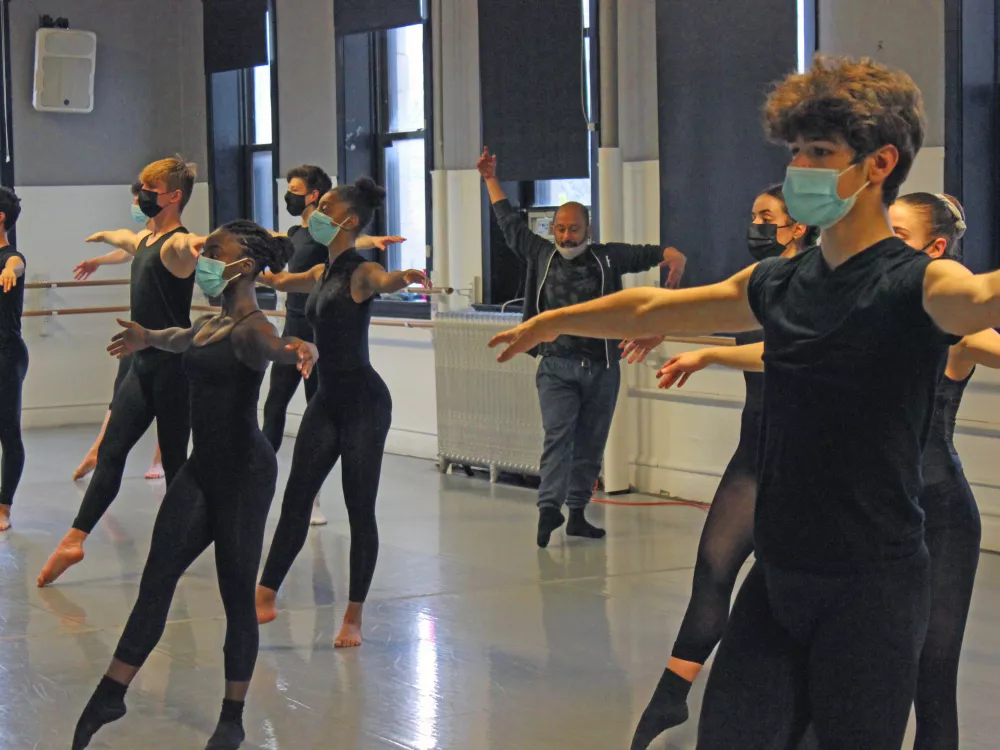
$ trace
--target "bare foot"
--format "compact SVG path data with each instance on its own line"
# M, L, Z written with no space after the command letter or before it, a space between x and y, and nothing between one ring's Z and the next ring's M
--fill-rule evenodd
M160 479L164 478L165 474L162 464L158 460L153 462L145 475L145 479L150 480Z
M96 452L88 453L88 454L73 473L72 477L74 481L78 481L90 473L93 472L96 467L97 461L97 456Z
M256 607L258 623L262 625L272 622L277 618L276 599L276 591L262 586L258 585L256 591Z
M88 534L76 529L71 529L57 547L46 563L37 581L37 586L41 588L52 583L64 572L70 567L80 562L84 558L83 543Z
M329 522L320 509L318 495L314 500L314 502L310 519L310 526L320 526L325 525Z
M349 602L347 610L345 614L341 630L334 642L335 648L349 648L362 646L362 617L363 603Z
M11 526L10 515L11 509L11 505L0 504L0 532L8 530Z

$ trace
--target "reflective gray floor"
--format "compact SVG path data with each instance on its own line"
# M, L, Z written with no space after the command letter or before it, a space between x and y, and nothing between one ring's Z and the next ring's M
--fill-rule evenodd
M626 748L634 723L661 672L686 602L703 510L683 507L594 507L593 518L610 530L606 542L569 541L559 532L546 552L534 547L534 493L461 476L441 477L430 462L390 457L385 462L379 509L382 552L366 617L366 644L352 652L332 649L347 593L347 526L336 475L322 497L330 525L313 532L281 595L282 616L261 631L261 652L246 712L247 747L271 750L433 750L616 750ZM67 478L95 433L91 428L29 432L27 471L14 508L14 529L0 537L0 750L66 749L77 717L109 660L135 595L162 486L141 480L152 447L148 439L135 451L119 498L87 544L87 558L54 587L39 591L33 584L41 566L74 517L82 491ZM139 750L203 748L214 725L222 692L222 611L210 552L197 562L179 586L166 633L128 695L129 716L98 735L91 747ZM967 638L961 679L962 749L996 748L1000 733L998 647L1000 616L1000 557L983 556ZM653 747L681 749L694 747L694 721ZM691 709L696 716L703 682L695 689ZM287 471L290 444L280 458Z

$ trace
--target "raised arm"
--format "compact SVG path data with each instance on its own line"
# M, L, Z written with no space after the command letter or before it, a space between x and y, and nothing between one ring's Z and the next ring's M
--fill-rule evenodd
M412 284L420 284L427 286L428 282L425 274L421 271L413 269L402 271L387 272L379 263L365 263L358 267L351 278L352 296L356 302L361 302L376 294L390 294L399 291Z
M496 336L490 343L491 348L506 345L498 361L507 361L516 354L529 351L539 344L553 340L563 334L600 338L634 339L647 338L666 333L697 335L726 331L739 332L760 328L747 298L747 286L755 266L751 266L721 283L681 290L667 290L650 287L638 287L580 304L544 312L515 328Z
M485 147L477 163L477 167L484 180L499 224L504 234L506 244L518 257L525 261L538 255L552 250L553 244L537 235L529 229L519 212L514 210L507 199L496 175L497 157L489 152Z
M937 326L946 332L963 336L976 333L1000 324L1000 272L996 271L987 274L973 275L967 268L956 262L948 260L939 260L927 265L923 283L923 307Z
M714 347L683 353L672 358L660 368L657 375L660 379L659 388L668 389L676 383L679 388L683 386L691 375L711 365L720 366L743 371L764 372L763 356L764 346L761 342L734 347Z
M0 283L5 294L17 285L17 280L23 276L25 269L25 265L22 258L15 254L6 260L3 268L0 272Z
M285 271L275 274L268 271L262 272L257 279L257 283L283 292L304 293L309 293L321 279L325 266L320 264L304 272L296 273Z
M174 353L181 353L189 348L198 327L197 324L189 328L173 328L161 330L151 331L132 321L116 320L122 326L122 330L115 334L107 350L110 354L120 359L135 352L148 348L155 348Z
M175 232L163 244L160 255L164 265L171 274L179 278L188 278L195 272L200 250L204 245L207 237L189 233Z

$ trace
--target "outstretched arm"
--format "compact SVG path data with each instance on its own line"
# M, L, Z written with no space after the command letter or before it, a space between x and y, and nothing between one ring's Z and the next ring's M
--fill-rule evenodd
M676 383L679 388L683 386L691 375L711 365L715 365L743 371L764 372L763 356L764 346L761 342L734 347L714 347L681 354L672 358L660 368L657 375L660 379L659 388L668 389Z
M0 284L4 293L8 292L17 285L17 280L23 276L25 269L24 261L18 255L12 255L5 263L3 268L0 272Z
M149 348L155 348L175 353L180 353L188 349L192 342L196 327L186 328L173 328L161 330L151 331L132 321L116 319L123 329L112 337L112 341L106 350L112 355L120 359L137 351Z
M969 369L974 365L981 365L994 369L1000 369L1000 333L992 329L988 329L978 333L966 336L952 349L952 356Z
M356 302L361 302L376 294L390 294L401 290L412 284L428 285L428 280L423 272L414 269L388 272L378 263L366 263L358 267L351 279L352 296Z
M160 255L164 265L171 274L179 278L189 278L195 271L200 251L204 245L207 237L194 234L178 232L172 235L164 242Z
M721 330L739 332L760 328L747 298L747 286L755 266L750 266L722 283L682 290L668 290L645 287L633 288L581 304L544 312L519 326L495 337L490 343L490 347L506 345L498 361L507 361L516 354L529 351L539 344L553 340L563 334L597 338L635 339L652 337L665 333L690 334L710 334Z
M295 337L280 337L272 324L262 316L255 316L261 319L254 322L247 335L240 337L247 349L246 353L250 366L263 371L269 362L288 364L295 364L304 378L309 378L319 357L318 349L312 344Z
M135 255L138 249L138 245L141 240L148 232L144 232L140 234L127 229L121 229L98 232L88 237L85 241L88 243L101 243L110 245L131 255Z
M383 251L387 250L388 246L394 244L398 244L406 241L406 238L399 236L376 236L360 235L356 241L356 250L364 250L377 249Z
M305 272L295 273L284 271L275 274L268 271L262 272L257 279L257 283L283 292L304 293L310 293L322 277L325 265L318 265Z
M1000 271L977 275L973 275L969 270L957 262L948 260L939 260L927 265L923 283L923 307L937 326L944 331L957 335L970 335L1000 324Z

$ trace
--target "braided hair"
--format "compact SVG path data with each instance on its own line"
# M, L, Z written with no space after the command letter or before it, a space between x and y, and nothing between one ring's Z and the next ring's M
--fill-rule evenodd
M377 209L384 203L386 195L385 189L377 185L371 178L361 177L353 185L341 186L336 188L332 191L338 199L348 204L354 214L358 217L359 225L357 230L359 234L365 231L370 224Z
M269 269L272 273L278 273L284 268L294 252L294 246L288 237L270 235L268 231L251 221L240 219L225 224L222 228L237 237L246 250L246 255L255 262L255 275Z
M944 238L947 243L944 253L944 257L961 262L963 256L961 242L967 228L964 209L959 201L950 195L915 192L897 198L900 202L919 210L924 220L928 235L934 238Z

